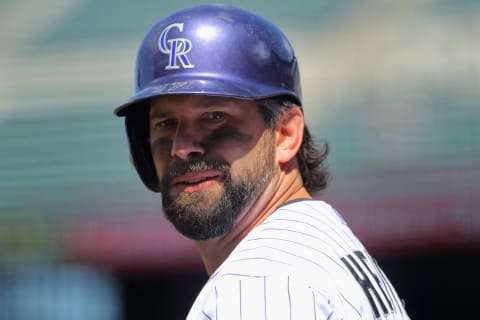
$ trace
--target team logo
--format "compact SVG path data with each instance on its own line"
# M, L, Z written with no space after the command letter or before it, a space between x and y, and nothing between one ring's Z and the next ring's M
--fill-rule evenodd
M169 39L168 34L170 30L175 28L182 32L183 32L184 23L175 23L166 27L162 32L159 38L158 45L160 51L164 54L169 55L169 60L167 65L165 68L166 70L173 69L179 69L180 67L187 68L193 68L195 67L190 61L187 54L192 50L192 44L190 40L185 38L177 38Z

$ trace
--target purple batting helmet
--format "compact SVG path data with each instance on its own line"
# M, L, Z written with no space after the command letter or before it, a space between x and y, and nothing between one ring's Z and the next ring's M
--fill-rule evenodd
M229 97L241 99L258 99L279 96L287 96L301 106L301 89L298 64L293 48L284 34L272 23L254 14L235 7L224 5L200 5L178 11L155 24L146 35L140 46L137 56L135 79L135 94L114 111L116 115L126 117L125 122L132 160L140 177L146 186L153 191L159 191L159 183L154 167L148 140L148 102L150 98L163 95L184 94L196 94Z

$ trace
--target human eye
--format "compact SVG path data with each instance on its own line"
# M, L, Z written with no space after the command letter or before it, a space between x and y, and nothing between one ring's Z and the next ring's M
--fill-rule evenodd
M174 119L169 118L167 119L160 119L154 122L153 124L153 128L161 130L162 129L167 129L172 127L176 125L177 123L178 122Z
M214 112L209 112L206 116L207 119L214 122L219 122L224 120L226 116L225 112L221 111L212 111Z

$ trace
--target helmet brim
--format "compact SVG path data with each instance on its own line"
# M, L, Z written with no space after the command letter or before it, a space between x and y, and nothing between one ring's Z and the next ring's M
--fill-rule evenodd
M182 78L173 79L169 77L158 79L142 90L139 91L114 110L114 114L120 117L125 116L130 112L135 110L135 106L142 103L151 98L159 96L187 94L188 95L199 95L214 96L253 100L277 96L290 96L294 101L300 105L301 98L297 96L292 95L292 91L287 89L282 90L280 86L269 86L261 83L249 81L242 79L230 79L211 77L206 76L202 78L194 78L188 77L188 79Z

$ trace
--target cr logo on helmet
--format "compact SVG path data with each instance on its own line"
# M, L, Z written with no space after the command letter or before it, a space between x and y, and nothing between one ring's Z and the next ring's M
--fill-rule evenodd
M187 55L192 49L192 44L190 40L185 38L179 38L167 39L168 34L171 29L176 28L181 32L183 32L184 23L173 23L166 27L162 32L159 38L158 45L160 51L164 54L168 54L169 58L168 63L165 68L166 70L173 69L179 69L181 64L182 68L193 68L195 67L190 61ZM180 61L180 65L176 64Z

